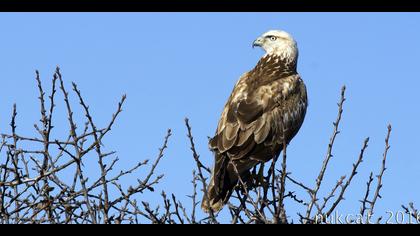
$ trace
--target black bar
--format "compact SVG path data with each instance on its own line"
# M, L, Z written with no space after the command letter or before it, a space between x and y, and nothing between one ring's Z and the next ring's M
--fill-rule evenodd
M414 0L384 1L380 4L376 1L348 0L344 1L320 0L238 0L165 0L158 1L122 0L117 1L103 0L55 0L57 1L45 0L34 1L28 0L15 0L7 2L5 1L0 1L0 11L9 12L96 12L100 11L103 12L320 12L374 12L385 11L389 12L402 11L409 12L420 11L419 3Z

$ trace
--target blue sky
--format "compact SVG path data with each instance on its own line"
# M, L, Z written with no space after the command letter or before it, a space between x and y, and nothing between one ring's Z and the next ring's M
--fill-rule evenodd
M334 155L322 193L328 192L341 175L348 174L357 157L365 137L371 137L365 160L346 195L346 201L339 207L340 212L358 213L369 171L379 172L387 123L393 126L388 166L384 179L383 197L377 205L377 214L400 210L400 205L412 201L420 203L420 193L417 181L420 176L420 162L418 150L420 126L418 122L420 114L418 102L420 44L420 14L416 13L0 13L0 133L7 132L13 102L18 104L18 131L31 137L36 134L33 125L39 118L34 70L39 69L44 83L48 83L57 65L61 67L67 86L73 81L78 84L98 123L104 126L114 111L120 96L126 92L128 98L124 110L111 134L104 142L106 150L116 150L121 160L120 167L126 167L140 160L156 157L167 128L174 130L166 155L157 171L166 173L164 181L157 190L176 194L183 201L189 200L184 196L191 193L190 181L194 164L190 152L183 119L189 116L199 153L206 164L211 165L213 158L207 147L207 137L213 134L222 108L236 81L242 73L252 68L264 52L251 48L251 41L269 29L283 29L292 34L298 42L300 53L298 70L307 85L310 104L304 124L288 149L288 166L294 177L312 186L326 152L337 110L340 89L342 85L347 85L347 100L345 104L341 130L334 149ZM68 127L62 103L57 109L56 128L53 135L59 137L67 132ZM144 196L153 204L158 204L157 194ZM290 205L290 213L294 214L299 208ZM93 167L89 171L94 174L99 170Z

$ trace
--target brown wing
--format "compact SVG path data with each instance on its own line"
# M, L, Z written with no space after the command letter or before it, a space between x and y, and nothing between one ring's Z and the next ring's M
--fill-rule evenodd
M226 104L219 123L215 137L210 140L210 148L215 151L221 153L225 153L233 160L237 160L246 157L263 161L272 157L257 156L248 156L256 145L264 144L266 146L283 143L283 130L282 123L284 123L286 132L285 136L288 142L296 133L303 121L305 115L307 102L306 93L306 88L298 75L292 75L260 86L247 83L248 78L246 73L238 82Z
M208 191L208 201L204 197L202 206L204 210L212 209L218 211L229 198L230 194L238 179L236 169L242 177L251 168L260 162L268 161L281 151L285 136L287 144L299 130L306 112L307 101L305 85L297 74L292 75L263 84L254 83L257 79L246 73L240 78L223 110L215 136L209 141L209 146L215 153L215 163Z

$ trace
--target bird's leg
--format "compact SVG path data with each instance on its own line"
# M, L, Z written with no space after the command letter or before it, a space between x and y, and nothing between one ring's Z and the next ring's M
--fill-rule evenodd
M253 180L252 175L250 171L247 171L243 174L242 179L245 184L247 188L247 190L251 189L253 186Z
M265 180L264 173L264 164L262 163L261 162L260 166L257 176L255 176L255 182L256 186L258 186L267 187L265 186L269 183L267 182L269 181Z

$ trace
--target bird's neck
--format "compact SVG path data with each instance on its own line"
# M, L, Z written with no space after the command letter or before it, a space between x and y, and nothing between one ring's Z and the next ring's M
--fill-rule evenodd
M296 65L296 60L287 60L283 58L276 54L267 54L262 57L254 68L250 72L249 76L247 77L250 84L258 83L259 84L263 84L270 83L277 80L293 75L297 74Z
M280 44L273 47L269 47L265 48L266 53L264 57L268 56L269 57L278 57L282 62L286 64L290 64L297 63L298 55L298 49L296 43L291 43L293 44L287 43L283 43L285 44Z
M266 70L267 73L273 73L285 75L297 73L297 61L298 57L297 54L291 55L292 54L278 53L271 53L267 52L260 60L257 65L256 68L262 69Z

